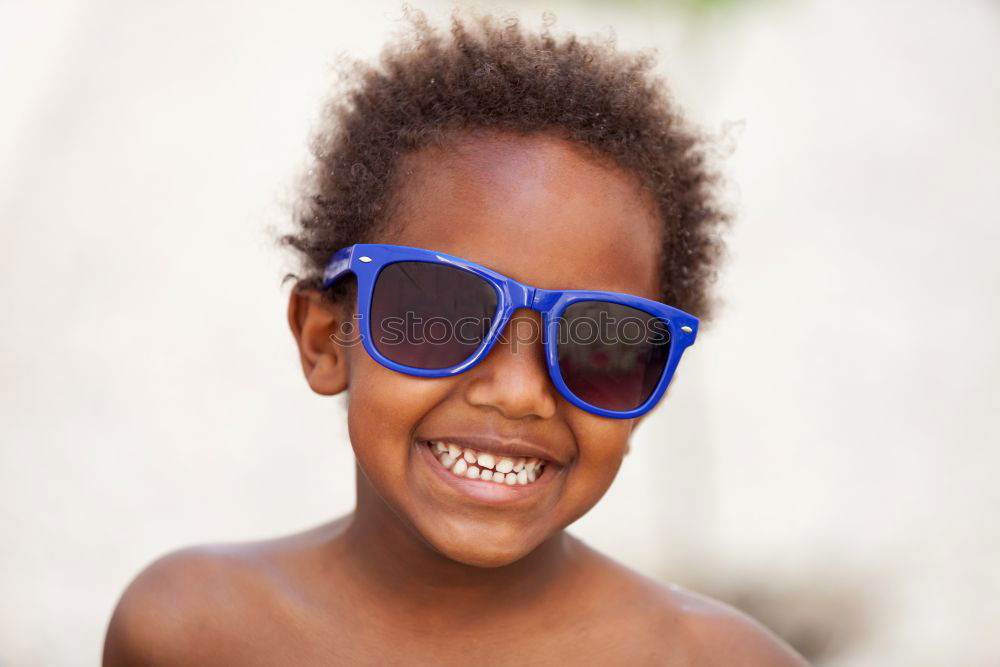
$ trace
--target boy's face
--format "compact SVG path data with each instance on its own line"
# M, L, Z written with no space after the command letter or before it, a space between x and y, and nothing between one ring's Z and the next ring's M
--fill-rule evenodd
M320 393L334 393L348 387L348 420L352 444L366 483L433 548L453 560L480 566L501 566L525 556L550 536L582 516L604 495L618 471L636 421L600 417L571 405L559 394L549 377L537 332L540 318L534 310L517 311L505 333L483 362L454 377L427 380L386 369L369 357L361 345L336 347L327 339L302 357L311 386ZM608 290L659 299L657 264L662 232L654 205L627 173L594 160L569 143L553 137L481 134L445 148L426 148L404 159L391 234L377 241L437 250L471 260L529 285L551 289ZM548 454L550 477L533 482L538 488L513 502L496 503L471 495L442 475L424 441L451 437L487 437L531 443ZM310 308L307 317L322 317L318 308Z

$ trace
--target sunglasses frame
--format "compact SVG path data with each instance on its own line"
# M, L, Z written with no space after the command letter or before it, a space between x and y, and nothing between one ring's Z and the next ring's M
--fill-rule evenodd
M550 377L561 395L578 408L604 417L625 419L639 417L655 407L665 392L685 349L694 343L698 329L699 319L673 306L641 297L617 292L580 290L548 290L524 284L473 262L443 253L414 247L384 244L356 244L337 250L326 267L323 276L323 287L328 288L349 272L356 276L358 283L359 336L365 349L374 360L387 368L409 375L428 378L448 377L462 373L486 358L515 311L524 307L540 313L545 334L545 357ZM370 308L377 277L383 268L391 264L402 262L427 262L451 266L477 275L493 287L498 297L497 313L487 335L474 353L462 363L443 369L420 369L399 364L383 356L374 345L370 332ZM670 348L663 372L654 391L642 405L627 411L608 410L584 401L575 395L564 382L558 362L558 328L561 315L568 306L579 301L603 301L635 308L666 322L671 338Z

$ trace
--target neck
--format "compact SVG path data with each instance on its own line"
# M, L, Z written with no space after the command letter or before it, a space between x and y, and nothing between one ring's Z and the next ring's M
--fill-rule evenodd
M576 540L561 529L520 560L497 567L478 567L455 561L440 553L424 540L409 523L392 511L372 487L360 467L356 467L357 505L350 522L344 531L342 543L352 569L367 594L384 595L386 602L404 612L441 617L468 618L469 612L481 617L486 613L514 606L522 606L545 591L561 577L568 574Z

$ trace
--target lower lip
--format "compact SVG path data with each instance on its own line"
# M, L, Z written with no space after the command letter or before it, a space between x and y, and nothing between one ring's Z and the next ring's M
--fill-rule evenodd
M436 475L452 488L466 496L485 503L496 505L512 504L532 498L545 489L557 474L552 463L546 463L541 474L535 481L525 485L509 485L485 480L460 477L446 469L434 455L426 443L416 441L415 445L420 451L420 455Z

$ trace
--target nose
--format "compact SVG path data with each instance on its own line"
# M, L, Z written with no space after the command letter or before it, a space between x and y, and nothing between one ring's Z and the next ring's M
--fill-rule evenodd
M542 327L540 315L534 310L520 309L514 312L503 332L485 359L468 371L468 381L465 388L465 397L469 404L479 407L487 407L497 410L508 419L520 419L532 417L547 418L554 416L557 403L556 390L549 377L541 335Z

